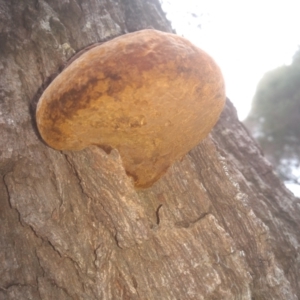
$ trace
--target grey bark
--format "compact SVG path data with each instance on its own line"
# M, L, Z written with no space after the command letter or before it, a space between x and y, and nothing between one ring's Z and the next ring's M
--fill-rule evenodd
M0 0L0 179L1 222L0 231L0 299L257 299L300 299L299 277L300 201L289 192L274 174L271 166L264 158L257 145L237 118L234 108L229 100L213 133L168 170L167 174L150 188L135 191L131 178L126 176L119 154L115 149L109 154L94 146L79 152L60 152L47 147L40 138L35 125L34 106L43 88L74 54L89 45L129 32L146 28L168 31L172 30L157 0L86 0L42 0L12 1Z

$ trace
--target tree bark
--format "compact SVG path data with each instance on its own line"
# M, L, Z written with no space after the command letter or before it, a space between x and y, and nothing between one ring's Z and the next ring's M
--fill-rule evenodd
M128 32L149 28L171 32L171 27L160 7L158 0L23 0L13 1L0 0L0 175L1 222L0 227L0 299L250 299L300 299L299 243L300 239L300 201L289 192L275 175L270 164L265 160L258 146L237 118L235 110L228 99L220 119L210 136L172 166L164 176L150 188L136 190L130 177L126 176L119 153L115 149L108 154L96 146L77 152L53 150L43 143L36 128L34 107L41 93L48 83L75 53L88 46Z

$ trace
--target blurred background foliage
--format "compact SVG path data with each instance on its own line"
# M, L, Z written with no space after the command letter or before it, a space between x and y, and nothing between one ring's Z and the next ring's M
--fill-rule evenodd
M285 65L266 73L259 83L252 104L252 108L244 123L258 141L265 155L271 162L275 168L279 176L286 182L300 184L300 46L297 52L296 52L290 65Z

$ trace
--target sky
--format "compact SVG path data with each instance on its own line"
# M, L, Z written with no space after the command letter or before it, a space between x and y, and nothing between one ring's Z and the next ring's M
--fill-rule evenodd
M250 110L253 97L258 83L265 73L280 66L291 63L294 54L300 46L300 0L170 0L161 0L162 6L176 33L188 39L211 55L221 68L225 81L227 95L236 107L240 120L245 120ZM296 196L300 197L300 186L293 184L285 184Z
M185 37L211 55L220 66L225 80L227 95L234 104L237 109L240 120L242 120L248 115L257 84L266 72L284 64L289 64L300 43L300 19L299 15L300 9L300 0L192 0L161 0L163 8L177 33Z

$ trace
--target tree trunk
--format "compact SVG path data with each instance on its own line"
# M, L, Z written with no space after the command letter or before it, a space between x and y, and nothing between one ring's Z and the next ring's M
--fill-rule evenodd
M171 28L157 0L0 0L0 133L0 199L1 203L0 244L0 299L219 299L300 299L299 243L300 239L300 202L284 186L274 174L270 165L264 158L257 145L237 118L235 110L229 101L211 135L170 168L166 174L150 188L137 190L125 172L118 152L113 150L108 154L96 146L78 152L53 150L42 142L36 128L34 106L47 82L61 69L72 55L87 46L125 33L147 28L172 32Z

